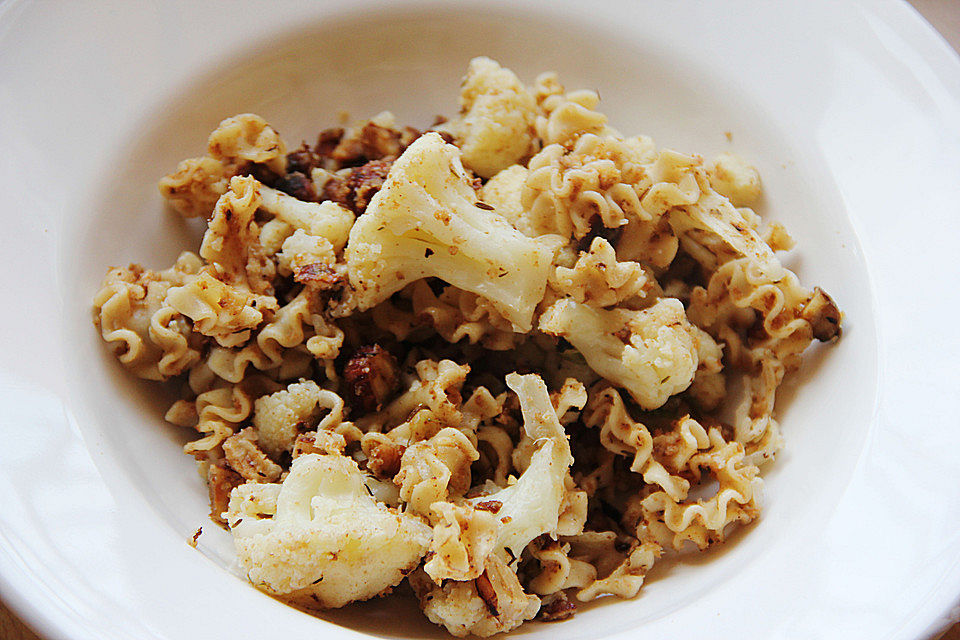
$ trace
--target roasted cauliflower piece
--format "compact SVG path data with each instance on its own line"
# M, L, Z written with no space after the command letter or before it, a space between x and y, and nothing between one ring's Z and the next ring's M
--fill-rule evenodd
M295 228L304 230L308 235L322 237L330 243L335 251L340 251L345 245L355 217L353 213L336 203L329 201L319 203L303 201L264 185L259 185L258 191L261 198L261 208L272 215Z
M298 383L292 383L285 388L272 394L262 396L255 401L253 423L258 435L258 441L262 449L274 459L279 459L283 453L292 451L303 428L317 426L322 430L329 424L336 424L342 421L344 406L343 400L334 392L321 388L312 380L304 380ZM319 419L325 410L330 410L322 420Z
M540 319L540 330L548 334L565 338L581 353L592 369L611 382L626 389L641 407L650 411L662 406L669 397L690 387L698 365L698 332L686 317L682 303L676 299L662 299L650 307L641 311L621 309L601 310L563 298L549 307Z
M528 238L514 228L501 216L479 201L470 176L462 166L458 148L443 142L438 133L428 133L417 140L396 160L384 185L352 228L346 250L349 278L353 291L352 303L362 310L373 307L409 283L427 277L437 277L458 288L486 298L521 332L531 329L534 308L543 298L555 244L547 238Z
M433 530L417 517L399 512L377 502L365 488L363 475L354 461L344 456L308 454L295 458L288 476L281 485L248 483L233 490L226 516L241 564L252 582L266 592L287 599L324 608L336 608L351 602L369 599L395 586L419 564L429 545Z
M706 167L710 182L714 189L722 195L730 199L733 205L739 207L751 205L760 197L762 191L759 173L755 168L737 155L728 152L718 154Z
M228 165L238 165L248 162L264 164L277 173L284 173L286 166L286 147L278 132L260 116L252 113L243 113L223 120L208 138L208 155Z
M475 508L484 503L498 504L496 514L500 521L497 549L506 549L517 559L531 541L544 533L555 536L566 493L565 481L573 459L564 429L560 423L543 380L536 374L520 375L512 372L506 378L507 385L519 396L524 422L524 432L538 447L531 457L529 465L514 484L491 494L468 500Z
M449 127L463 152L463 163L485 179L518 162L531 152L535 135L534 129L537 113L535 100L513 72L500 66L497 62L485 57L478 57L471 60L460 94L461 117L453 121Z
M523 188L529 172L526 167L519 165L512 165L496 174L485 183L481 190L481 200L491 206L513 226L527 235L534 236L539 234L529 232L524 224L525 210L522 203L522 196Z

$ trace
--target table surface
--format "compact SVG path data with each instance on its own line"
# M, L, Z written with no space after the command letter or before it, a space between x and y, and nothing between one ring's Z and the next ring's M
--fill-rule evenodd
M960 53L960 0L909 0L914 6L944 37L956 49ZM35 634L25 625L0 600L0 640L44 640ZM941 636L938 640L960 640L960 622Z

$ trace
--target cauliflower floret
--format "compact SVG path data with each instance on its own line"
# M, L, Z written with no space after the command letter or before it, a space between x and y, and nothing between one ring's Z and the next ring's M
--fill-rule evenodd
M260 208L297 229L303 229L307 234L324 238L332 245L335 251L339 251L344 247L354 221L354 214L337 203L330 201L319 203L304 201L261 184L257 189L262 200Z
M485 57L477 57L471 61L461 89L460 102L462 117L452 123L450 127L463 153L463 163L480 176L488 178L523 159L531 151L534 135L534 125L537 113L535 100L511 70L502 68L497 62Z
M560 514L564 509L565 481L573 459L564 429L560 423L545 384L537 374L520 375L512 372L506 378L507 385L519 395L526 436L539 445L528 466L515 483L497 492L466 501L474 506L492 502L501 504L496 512L500 524L496 548L507 548L517 559L529 543L541 534L556 535Z
M278 132L269 125L261 116L250 113L244 113L223 120L208 138L208 155L227 164L238 165L245 162L250 162L266 164L270 169L280 174L286 173L286 147Z
M481 200L487 204L494 207L495 211L501 215L516 228L524 232L519 226L525 212L521 199L524 184L528 174L527 168L521 165L512 165L498 173L487 181L481 191Z
M707 167L706 166L711 185L716 191L728 198L735 206L740 207L749 205L758 199L761 193L761 183L758 171L744 160L733 153L719 153Z
M427 277L438 277L452 285L490 300L501 314L524 333L531 328L534 308L543 298L554 245L548 238L527 238L495 212L476 206L478 198L461 163L458 148L444 143L437 133L428 133L417 140L396 160L383 186L351 229L346 251L350 282L354 290L351 302L363 310L375 306L409 283Z
M685 390L692 382L698 363L698 334L686 317L682 302L666 297L643 311L615 309L599 310L566 298L555 303L541 316L540 331L565 338L582 354L591 368L608 380L626 389L641 407L650 411L662 406L670 396Z
M278 263L281 273L291 273L298 274L309 265L324 265L330 268L337 260L331 243L324 237L310 235L302 229L298 229L283 242L281 252L277 255Z
M365 488L363 475L353 460L343 456L309 454L297 457L282 485L248 483L233 490L226 516L234 539L239 559L251 582L268 593L297 601L309 599L326 608L340 607L350 602L369 599L398 584L420 562L431 540L431 528L417 517L391 509L377 502Z
M483 572L474 581L447 581L441 586L436 585L424 574L418 571L410 576L410 583L417 594L424 614L433 622L444 626L452 635L461 637L471 635L486 637L513 629L536 615L540 608L541 602L537 596L525 593L516 575L503 560L492 554L487 559Z
M290 384L287 388L257 399L254 406L253 423L257 430L259 443L262 449L276 460L285 451L291 451L302 426L312 426L317 422L322 409L330 409L330 413L323 423L338 422L342 419L343 401L336 393L322 389L314 382L308 380Z

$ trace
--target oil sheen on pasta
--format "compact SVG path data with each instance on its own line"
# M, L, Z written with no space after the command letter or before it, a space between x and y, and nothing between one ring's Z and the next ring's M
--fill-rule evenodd
M554 73L542 74L531 87L490 59L476 58L461 85L459 116L421 131L396 125L388 112L346 128L324 129L316 143L290 151L276 130L257 115L228 117L209 137L207 156L185 160L159 183L162 194L180 215L207 220L198 253L186 251L165 271L133 266L109 270L94 301L96 327L123 365L142 379L182 381L182 395L165 416L199 436L185 447L207 476L212 517L232 533L243 570L258 588L303 608L331 608L382 595L406 581L427 618L456 635L492 636L532 620L561 620L599 596L634 597L655 561L685 547L707 549L736 526L757 519L761 468L772 460L783 440L774 413L775 391L813 340L836 340L842 314L823 290L805 288L775 255L794 244L782 225L766 225L749 207L761 194L758 171L729 153L711 160L657 147L648 136L624 136L610 126L593 91L566 91Z

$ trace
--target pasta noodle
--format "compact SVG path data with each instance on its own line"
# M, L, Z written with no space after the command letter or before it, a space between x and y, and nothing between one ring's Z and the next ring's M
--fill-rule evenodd
M460 114L424 132L397 126L388 112L349 127L329 129L290 153L281 135L260 116L244 114L225 119L209 137L206 155L185 160L160 182L160 192L181 215L207 220L197 254L185 251L169 269L111 268L94 298L94 324L122 365L139 378L180 381L182 393L164 417L197 435L183 450L196 458L207 481L213 519L232 532L241 569L259 589L304 609L339 607L408 585L427 618L455 635L491 636L533 620L562 620L575 614L578 604L604 596L632 599L659 558L709 547L760 516L761 474L786 439L775 412L777 391L812 342L837 340L843 315L825 291L806 288L776 255L795 244L781 224L766 225L751 206L763 196L759 172L737 156L722 153L709 162L612 129L593 91L567 91L551 72L529 85L491 59L476 58L461 87Z

